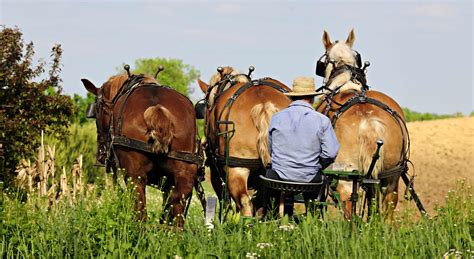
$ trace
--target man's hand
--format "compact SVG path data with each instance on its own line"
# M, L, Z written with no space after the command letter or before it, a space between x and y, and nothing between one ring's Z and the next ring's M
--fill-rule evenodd
M320 156L319 161L322 167L322 170L326 169L326 168L334 162L334 159L328 158L321 158Z

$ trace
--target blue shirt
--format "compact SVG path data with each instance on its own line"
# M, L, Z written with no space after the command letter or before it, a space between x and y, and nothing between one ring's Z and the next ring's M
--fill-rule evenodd
M329 119L320 113L315 111L309 103L299 100L295 100L287 108L273 115L269 127L268 142L271 156L272 168L278 174L281 179L289 181L309 182L318 174L322 167L320 163L320 158L333 161L336 157L339 149L339 144Z

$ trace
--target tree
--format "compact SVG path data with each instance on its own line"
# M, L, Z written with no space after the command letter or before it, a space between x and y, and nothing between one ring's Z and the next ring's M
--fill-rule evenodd
M148 58L146 59L139 59L135 61L135 66L134 73L141 73L150 75L154 76L156 74L157 70L160 65L164 67L164 71L161 72L158 76L158 80L161 84L169 86L175 89L181 93L187 96L194 90L190 88L190 84L196 80L200 76L199 71L194 68L193 66L183 63L182 60L170 58L171 59L161 58Z
M85 98L80 95L76 94L74 94L72 98L74 103L73 106L73 116L71 116L71 118L70 122L75 123L82 125L87 122L88 122L92 121L86 117L86 110L88 105L96 102L96 96L88 92Z
M66 135L73 104L71 98L62 94L61 80L58 75L61 70L60 62L62 51L60 44L52 47L50 67L48 74L44 75L46 63L41 60L37 66L32 65L34 52L32 41L25 45L23 40L21 31L17 28L8 28L1 25L0 36L0 137L0 141L3 145L3 167L0 172L0 179L7 186L11 185L15 176L15 168L20 159L32 155L39 145L41 132L57 137L62 137ZM38 80L40 76L44 79Z

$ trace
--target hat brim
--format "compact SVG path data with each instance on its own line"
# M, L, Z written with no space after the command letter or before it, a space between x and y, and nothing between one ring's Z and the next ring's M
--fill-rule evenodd
M292 97L290 96L314 96L319 94L321 93L313 92L287 92L289 93L284 93L284 95Z

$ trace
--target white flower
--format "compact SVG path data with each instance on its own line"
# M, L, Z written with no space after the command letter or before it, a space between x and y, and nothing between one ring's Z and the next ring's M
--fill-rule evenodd
M256 253L252 253L248 252L246 254L246 258L253 259L255 259L259 257L260 256Z
M256 247L257 245L257 249L258 248L262 249L267 247L271 247L274 245L270 243L257 243Z
M442 258L444 259L451 258L462 258L462 252L458 251L455 250L455 249L451 249L445 253Z
M288 225L283 225L279 226L279 230L280 229L284 231L289 231L294 229L295 227L296 226L290 224Z

